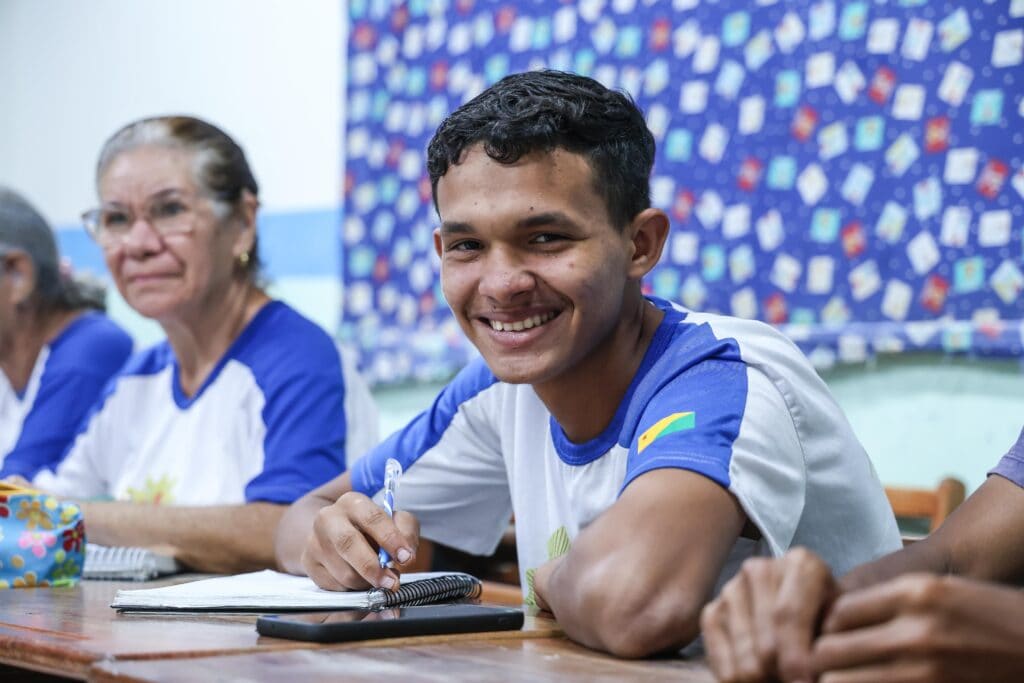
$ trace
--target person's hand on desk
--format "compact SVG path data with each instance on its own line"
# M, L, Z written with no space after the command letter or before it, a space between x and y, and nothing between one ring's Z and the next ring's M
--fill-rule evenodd
M534 597L538 610L552 615L552 611L547 600L546 595L550 589L550 582L552 574L563 561L565 555L550 560L538 567L534 575Z
M837 599L822 625L822 635L814 645L812 660L820 683L864 683L878 681L934 682L947 681L984 681L994 683L1024 680L1024 593L1017 589L957 577L926 574L910 574L875 586L846 593Z
M828 566L815 554L803 548L795 548L779 559L753 558L745 562L738 573L724 587L718 597L703 609L701 625L709 663L717 678L724 683L750 683L758 681L812 681L812 645L824 612L839 593L839 588Z
M312 534L308 538L302 554L302 565L306 573L319 587L330 590L361 590L371 586L394 590L398 588L399 574L394 569L382 568L378 560L378 548L383 547L391 556L397 567L408 566L414 561L419 541L419 522L411 513L396 510L393 519L367 496L350 491L340 496L334 504L321 508L315 517Z
M39 493L40 494L62 498L67 498L67 496L58 496L50 491L46 490L32 484L32 482L19 475L10 475L0 480L5 484L24 489L28 489Z

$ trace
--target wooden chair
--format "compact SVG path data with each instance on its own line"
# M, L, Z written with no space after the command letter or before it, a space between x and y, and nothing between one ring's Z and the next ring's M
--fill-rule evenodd
M522 605L523 601L523 597L520 585L488 580L483 580L480 599L483 603L518 607Z
M936 489L925 489L885 487L885 492L898 520L918 519L927 521L929 533L935 531L955 508L965 499L966 492L965 485L959 479L948 477L941 481ZM904 534L904 545L920 539L921 534Z

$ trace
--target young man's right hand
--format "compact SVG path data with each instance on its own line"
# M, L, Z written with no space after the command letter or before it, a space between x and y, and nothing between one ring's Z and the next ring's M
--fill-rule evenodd
M349 491L340 496L334 504L321 508L316 515L311 533L302 554L302 565L306 573L319 587L330 590L361 590L371 586L396 590L399 584L399 573L395 569L379 567L378 548L382 547L389 552L396 567L408 566L414 559L419 542L419 522L411 513L396 511L393 519L368 497L360 493Z
M804 548L795 548L779 559L753 558L746 561L738 572L724 587L718 597L703 609L701 625L709 663L718 680L724 683L753 683L761 681L814 681L812 666L812 646L820 628L822 616L839 593L839 588L828 566L815 554Z

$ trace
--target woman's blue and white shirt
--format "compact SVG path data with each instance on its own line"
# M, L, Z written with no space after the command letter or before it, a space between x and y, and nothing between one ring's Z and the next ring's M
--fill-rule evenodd
M0 477L18 475L29 479L42 468L55 466L60 460L77 433L82 420L89 412L111 377L124 365L132 351L132 341L129 335L102 313L90 311L79 315L62 330L60 334L40 350L24 391L18 393L11 387L4 372L0 373Z
M345 367L336 345L324 331L283 303L276 301L266 304L237 337L199 390L189 397L180 388L178 363L167 341L134 356L107 389L59 468L39 472L33 483L57 495L189 505L236 504L255 501L289 503L344 470L349 456L355 458L377 444L377 413L367 388L353 367Z

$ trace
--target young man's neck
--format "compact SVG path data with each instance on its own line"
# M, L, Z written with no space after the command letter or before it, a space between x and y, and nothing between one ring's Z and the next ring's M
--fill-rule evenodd
M585 359L574 368L551 382L533 387L572 443L583 443L601 434L610 423L635 376L658 327L665 314L641 296L628 306L618 324L601 344Z

